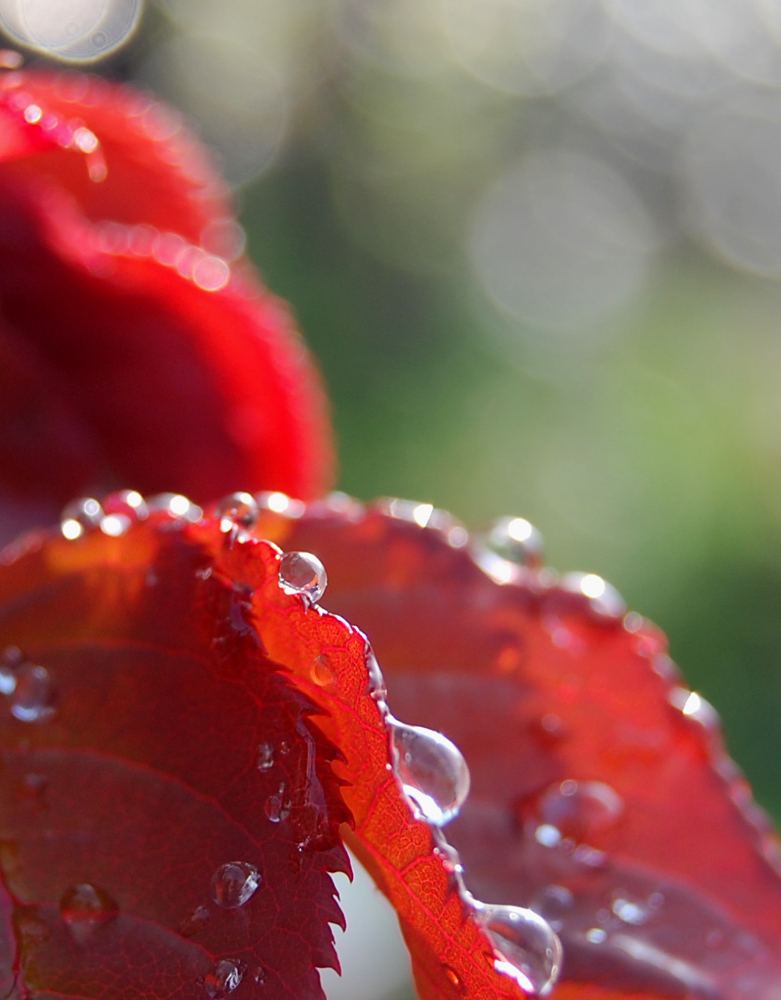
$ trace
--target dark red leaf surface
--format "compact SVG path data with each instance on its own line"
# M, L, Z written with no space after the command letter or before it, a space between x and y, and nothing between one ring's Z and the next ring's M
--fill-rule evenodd
M248 591L220 574L208 552L183 533L184 522L161 512L117 539L97 529L76 540L32 538L0 567L0 675L3 691L0 721L0 921L0 991L18 996L129 998L289 998L322 998L316 967L337 966L329 922L342 922L329 873L349 868L337 827L349 818L331 764L337 751L319 730L316 708L269 656L255 629Z
M282 489L306 497L319 495L330 480L333 461L325 397L286 306L263 290L246 261L230 262L229 243L238 230L220 184L174 112L135 92L81 75L48 76L10 73L0 83L0 257L0 360L0 485L15 497L50 497L63 503L80 492L130 483L145 491L178 490L202 502L239 487ZM99 153L101 173L88 169Z
M732 1000L776 1000L781 982L781 881L778 872L778 839L722 745L715 711L684 686L667 654L664 636L638 615L625 615L619 599L596 578L574 575L559 581L550 572L516 566L469 542L462 526L431 508L398 502L367 511L340 496L290 517L266 511L257 529L284 548L315 552L327 567L330 584L322 603L367 631L384 672L392 711L406 722L439 728L462 748L472 770L472 794L446 834L460 852L469 889L481 900L535 907L557 926L565 948L564 975L554 997L696 996ZM369 864L382 886L386 871L373 828ZM411 932L401 919L414 955L422 926ZM423 996L439 995L424 979L418 981Z

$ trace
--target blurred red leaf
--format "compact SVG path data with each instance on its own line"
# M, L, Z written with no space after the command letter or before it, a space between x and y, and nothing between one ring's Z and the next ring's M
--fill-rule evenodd
M14 496L65 501L78 493L130 483L145 491L178 490L202 502L239 487L278 489L306 497L318 496L330 480L333 461L325 398L286 306L262 289L247 261L230 262L237 232L223 188L175 112L134 91L81 75L12 74L0 84L0 247L0 305L5 323L0 334L0 357L12 359L0 369L0 484ZM91 180L87 166L99 154L106 171L103 181ZM74 140L86 128L89 141Z
M29 539L27 555L0 567L0 679L4 693L0 729L0 855L3 877L0 893L0 991L19 996L222 998L252 996L262 982L264 998L322 998L316 966L337 966L329 922L342 922L329 872L349 870L337 829L349 816L331 766L336 750L320 732L312 703L291 685L283 669L269 658L255 631L248 593L218 573L208 553L178 530L184 523L163 512L118 539L96 530L78 541Z
M638 615L625 616L621 601L599 578L574 574L559 581L547 571L515 565L472 543L455 520L428 507L398 501L367 511L339 496L293 519L266 511L257 530L283 547L311 551L323 560L330 578L324 605L366 630L386 676L391 708L407 722L439 728L463 750L472 772L472 791L458 818L446 829L465 866L467 886L483 901L534 907L558 928L565 948L564 975L555 997L696 996L735 1000L776 998L781 975L781 881L778 872L778 837L723 748L715 710L685 688L667 655L664 636ZM387 865L402 867L392 853L378 861L373 840L368 864L389 896ZM420 925L412 935L397 901L408 942L415 953ZM351 800L361 835L361 807ZM439 995L419 979L422 995Z
M226 184L214 168L209 154L185 126L180 112L144 92L84 73L13 72L0 75L0 174L13 183L36 181L56 184L76 199L84 216L91 221L111 220L127 225L145 224L178 234L188 242L223 257L235 254L237 229ZM89 156L99 154L106 173L97 184L90 178ZM87 129L99 144L96 148L78 129Z

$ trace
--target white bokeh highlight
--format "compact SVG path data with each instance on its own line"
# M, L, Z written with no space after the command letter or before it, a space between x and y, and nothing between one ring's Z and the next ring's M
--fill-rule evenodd
M603 323L632 302L642 290L658 238L642 202L618 171L597 159L564 149L534 152L500 178L478 206L469 243L469 251L474 271L488 296L499 308L532 327L558 331L585 331Z
M17 44L37 51L50 57L71 62L91 62L101 59L117 49L130 38L137 26L143 10L143 0L0 0L0 27Z

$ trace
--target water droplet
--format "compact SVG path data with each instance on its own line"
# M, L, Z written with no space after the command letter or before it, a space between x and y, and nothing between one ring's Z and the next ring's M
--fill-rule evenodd
M102 506L106 515L120 515L127 518L132 523L146 519L149 512L148 506L141 494L133 490L122 490L110 494L103 499Z
M207 923L210 917L210 913L207 907L203 905L199 905L193 912L182 920L179 926L179 930L182 936L187 937L191 937L203 930Z
M60 521L61 532L66 539L74 540L80 537L86 532L96 527L103 517L103 510L99 502L95 498L86 497L71 502L62 511Z
M607 939L607 934L605 930L601 928L592 928L585 932L585 936L586 940L593 944L603 944Z
M264 808L267 818L274 823L279 823L284 820L289 816L292 806L290 798L285 796L285 783L280 784L278 793L273 794L266 800Z
M265 742L258 745L257 750L257 768L261 771L267 771L274 765L274 748L271 743Z
M49 673L44 667L33 664L24 664L17 673L17 682L11 698L11 714L22 722L42 722L51 717L55 710L55 697Z
M491 942L497 957L495 963L497 970L512 977L527 992L544 996L551 991L559 975L563 957L561 943L550 925L533 910L510 906L485 906L478 908L477 917Z
M260 885L261 877L256 867L246 862L235 861L221 865L214 874L211 881L211 891L214 901L221 906L228 909L235 909L244 905L252 896Z
M76 939L82 942L99 926L106 923L118 914L118 905L105 891L89 883L80 883L67 888L60 901L60 912L63 919Z
M377 703L384 703L387 696L387 691L383 674L376 658L370 646L367 645L365 652L365 662L368 675L367 692Z
M327 586L327 576L325 568L318 558L311 553L303 552L289 552L282 556L279 566L279 584L286 593L302 595L309 604L316 603L322 596Z
M621 920L625 923L635 926L640 926L647 922L650 915L650 908L645 904L628 899L622 896L617 896L612 903L612 912Z
M571 909L575 901L573 893L564 886L551 884L539 891L530 904L530 908L532 909L550 923L554 930L559 931L563 924L564 918Z
M503 517L494 522L485 538L484 543L489 550L510 562L518 565L536 568L542 564L544 545L540 532L524 518L516 517Z
M210 1000L223 1000L235 991L243 980L246 970L246 965L241 961L234 959L221 959L215 963L213 970L204 977L204 989Z
M558 828L550 824L540 824L534 831L535 840L543 846L550 848L556 847L562 841L562 836Z
M593 781L577 781L569 779L551 787L543 794L538 806L538 814L542 822L558 830L562 838L569 838L577 844L592 843L614 828L623 814L624 806L622 798L605 783Z
M674 687L668 694L669 703L681 711L683 715L698 723L709 732L713 732L719 730L720 720L717 711L707 700L697 693L681 687Z
M259 510L257 502L253 496L244 492L236 492L223 498L216 506L216 514L220 520L220 529L224 532L230 532L235 525L250 529L257 521Z
M9 645L4 649L1 657L2 663L14 669L18 668L23 663L25 659L24 655L19 647L14 645Z
M202 515L202 509L193 503L186 497L180 494L162 493L152 497L147 500L148 509L150 513L162 512L173 518L180 518L193 523L199 521Z
M585 596L589 601L589 608L599 616L614 619L623 618L626 612L626 605L624 599L617 590L596 574L575 573L567 573L561 580L561 586L564 591Z
M261 986L265 985L266 979L266 972L264 968L260 966L258 966L253 976L253 980L257 986Z
M464 993L466 988L461 978L455 969L454 969L448 965L443 965L443 971L447 979L454 988L460 993Z
M121 513L109 514L103 517L100 522L100 528L103 533L111 537L119 537L125 534L131 526L132 522L131 518Z
M304 513L306 509L306 505L300 500L288 497L286 494L279 492L264 492L256 495L256 500L260 508L264 510L268 510L286 517L294 519L300 518Z
M336 680L336 672L327 655L322 654L313 660L310 671L313 682L319 686L328 689L334 687Z
M448 873L459 875L463 874L464 869L457 851L454 847L442 839L434 849L434 854L442 859L443 866Z
M395 757L395 772L405 794L418 817L435 826L442 826L454 818L458 813L469 792L470 776L467 765L459 749L442 734L425 728L405 725L390 718L391 733Z
M7 695L12 694L16 687L17 681L16 669L24 662L24 657L20 649L15 646L7 646L0 657L0 693Z

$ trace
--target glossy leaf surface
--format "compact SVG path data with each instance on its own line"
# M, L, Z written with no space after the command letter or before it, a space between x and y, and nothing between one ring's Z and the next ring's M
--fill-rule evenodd
M97 529L75 541L33 539L26 554L0 567L0 801L0 912L3 924L0 978L6 996L15 979L19 996L170 997L217 1000L227 997L312 998L322 997L316 967L337 966L329 922L342 922L329 872L347 870L348 862L338 837L339 824L349 819L331 764L337 750L320 732L312 703L291 685L283 669L270 659L255 630L248 593L217 573L208 554L181 531L182 523L164 512L115 539Z
M0 431L1 483L13 496L53 498L63 503L80 492L129 483L145 491L176 490L203 501L239 487L283 489L300 496L318 496L331 477L332 457L325 398L286 306L263 290L246 261L230 263L226 238L238 231L215 175L197 167L204 154L182 130L175 113L134 92L85 77L6 74L0 98L0 229L0 303L5 324L0 334L2 409ZM47 116L69 124L61 147L45 127ZM73 138L81 127L91 138L82 150ZM97 180L90 168L97 155L106 171Z
M564 976L554 996L704 996L730 1000L771 1000L781 981L781 883L778 873L778 838L722 746L715 710L684 686L667 654L664 636L638 615L625 616L620 600L600 579L576 574L558 581L548 572L514 565L481 547L471 548L461 525L429 507L396 501L369 512L339 496L295 519L267 512L257 530L284 547L314 551L327 567L330 584L323 603L367 631L384 672L393 712L407 722L439 728L462 748L472 772L472 794L446 834L461 854L468 887L483 901L533 906L559 930L565 949Z

